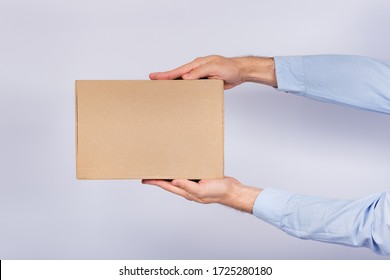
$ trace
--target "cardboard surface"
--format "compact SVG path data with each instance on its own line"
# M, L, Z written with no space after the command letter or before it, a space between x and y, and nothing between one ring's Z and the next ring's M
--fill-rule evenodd
M176 178L199 179L222 178L224 174L223 111L223 81L217 80L133 81L97 81L78 80L76 84L76 166L78 179L172 179Z

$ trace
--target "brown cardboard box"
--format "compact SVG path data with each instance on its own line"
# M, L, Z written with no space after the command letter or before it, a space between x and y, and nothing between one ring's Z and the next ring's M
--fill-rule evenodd
M78 80L76 84L76 162L78 179L148 179L152 178L165 179L183 178L192 179L223 178L224 173L223 108L223 82L219 80L130 81L108 81Z

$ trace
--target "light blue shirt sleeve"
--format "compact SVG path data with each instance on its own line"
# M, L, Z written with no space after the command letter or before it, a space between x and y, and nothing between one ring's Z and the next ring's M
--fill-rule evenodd
M372 195L353 201L321 198L312 196L299 195L275 189L266 188L258 195L253 208L253 215L281 229L290 235L300 238L357 247L367 247L379 254L390 255L390 191ZM323 55L316 56L275 57L276 76L279 90L292 93L327 102L337 103L369 110L390 114L390 63L359 56Z
M293 236L304 239L308 239L356 247L367 247L379 254L386 255L390 255L390 191L383 193L375 194L353 201L321 198L312 196L299 195L275 189L267 188L260 193L255 202L253 210L254 215Z
M366 57L341 55L315 55L311 56L300 56L274 57L275 63L278 90L304 96L322 101L347 105L369 110L390 114L390 62L383 61Z

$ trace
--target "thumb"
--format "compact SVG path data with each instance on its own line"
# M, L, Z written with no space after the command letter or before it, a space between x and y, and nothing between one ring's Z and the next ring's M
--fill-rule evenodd
M171 184L184 190L192 194L197 194L199 190L199 184L189 180L183 179L176 179L172 181Z

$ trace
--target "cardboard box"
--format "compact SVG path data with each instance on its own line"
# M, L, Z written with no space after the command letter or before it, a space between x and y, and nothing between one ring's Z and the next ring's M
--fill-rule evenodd
M224 174L223 107L223 81L215 80L114 81L80 80L76 82L76 166L78 179L171 179L179 178L198 179L223 178Z

